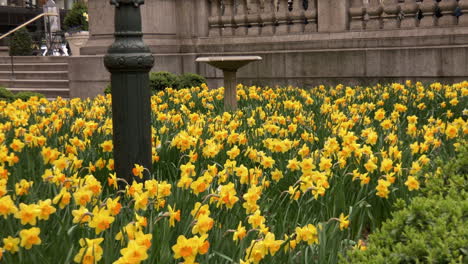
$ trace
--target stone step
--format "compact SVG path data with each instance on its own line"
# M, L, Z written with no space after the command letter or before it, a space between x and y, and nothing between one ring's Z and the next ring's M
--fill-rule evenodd
M68 80L68 72L66 71L15 71L14 74L15 79L26 79L47 80ZM12 75L12 71L0 71L0 79L11 79Z
M69 89L67 88L6 88L9 90L13 92L13 93L24 92L34 92L42 94L47 98L49 99L53 99L59 96L63 98L69 98Z
M47 89L54 88L64 88L68 89L69 85L69 81L67 80L51 80L29 79L17 79L13 80L9 79L0 79L0 86L3 86L9 88L15 88L19 87L24 88L35 88L39 89L43 88Z
M0 46L0 57L7 56L9 55L9 48L6 46Z
M68 69L68 64L66 63L14 63L14 70L17 71L67 71ZM0 64L0 71L11 71L11 64L7 63L9 64Z
M63 56L14 56L13 58L14 64L20 63L18 64L37 63L67 63L69 57ZM11 57L7 54L4 56L0 56L0 64L10 64L11 62Z

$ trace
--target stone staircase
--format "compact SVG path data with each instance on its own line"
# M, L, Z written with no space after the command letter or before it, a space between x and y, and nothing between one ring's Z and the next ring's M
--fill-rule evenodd
M63 98L69 98L68 64L68 57L48 57L34 56L14 57L13 62L14 78L12 74L12 69L11 58L7 56L0 56L0 86L4 86L14 93L25 91L37 92L45 95L46 98L55 98L60 95Z
M9 54L9 48L6 46L0 46L0 57L3 56L8 56Z

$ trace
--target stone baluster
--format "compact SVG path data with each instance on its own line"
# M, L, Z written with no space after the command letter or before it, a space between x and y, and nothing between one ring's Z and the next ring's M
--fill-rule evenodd
M302 4L302 0L293 0L293 3L292 10L290 13L290 19L291 23L290 28L290 33L300 33L304 32L304 28L306 19L305 17L304 8Z
M313 32L317 32L317 9L316 2L312 0L308 0L308 4L304 8L305 23L304 28L304 32L308 33Z
M208 19L209 27L209 36L215 36L213 37L220 36L221 34L221 30L222 26L221 19L221 4L220 0L210 0L210 15Z
M422 17L419 23L419 27L432 27L436 25L436 18L434 13L436 9L436 2L433 0L426 0L420 4L420 9L422 13Z
M456 0L444 0L439 3L439 6L442 17L438 18L437 24L438 22L438 26L445 26L456 25L457 23L457 18L454 14L455 9L456 9L458 4Z
M419 19L418 18L419 5L417 4L419 3L414 0L406 0L405 2L401 7L402 18L400 24L400 28L414 28L418 26Z
M355 30L360 31L364 29L364 17L366 10L361 0L356 0L352 1L350 9L349 8L350 23L349 28L350 26L350 30Z
M260 14L260 0L248 0L247 5L247 21L248 29L247 34L257 36L255 35L260 35L260 31L262 24L262 22Z
M276 0L266 0L262 2L261 3L261 21L263 22L263 26L261 30L261 34L264 35L273 35L275 31L276 12L275 7L273 1L278 1Z
M290 13L288 9L288 0L279 0L278 2L278 6L276 12L276 27L275 34L287 34L288 32L289 17Z
M230 36L234 35L235 26L234 19L234 9L233 4L235 0L223 0L224 4L224 13L221 17L221 21L223 25L222 31L222 35L225 36Z
M247 24L248 26L247 19L247 5L246 0L238 0L234 2L236 2L235 11L234 21L236 26L235 31L235 35L242 36L247 35Z
M382 28L381 23L382 25L381 17L383 12L383 8L379 1L380 0L371 0L368 7L366 9L367 12L366 19L367 22L365 24L366 30L377 30Z
M398 0L384 0L383 3L383 12L384 10L383 19L383 28L386 29L394 29L399 28L400 20L399 16L400 14L400 5L398 4Z
M468 0L459 0L458 4L461 14L458 18L458 25L461 26L468 26Z

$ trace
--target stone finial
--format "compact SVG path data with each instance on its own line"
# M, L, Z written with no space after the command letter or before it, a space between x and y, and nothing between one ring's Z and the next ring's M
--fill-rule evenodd
M139 6L144 4L144 0L110 0L111 5L116 5L114 6L119 7L121 5L134 5L135 7L139 7Z

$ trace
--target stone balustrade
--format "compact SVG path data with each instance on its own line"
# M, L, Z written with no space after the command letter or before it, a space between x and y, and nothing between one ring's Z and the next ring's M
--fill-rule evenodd
M445 26L464 26L468 25L468 0L395 0L349 0L349 30L354 31L363 31L387 29L404 29L420 27L421 28Z
M281 35L313 32L317 31L317 6L315 0L208 0L210 13L208 19L209 37L222 36L238 36Z

